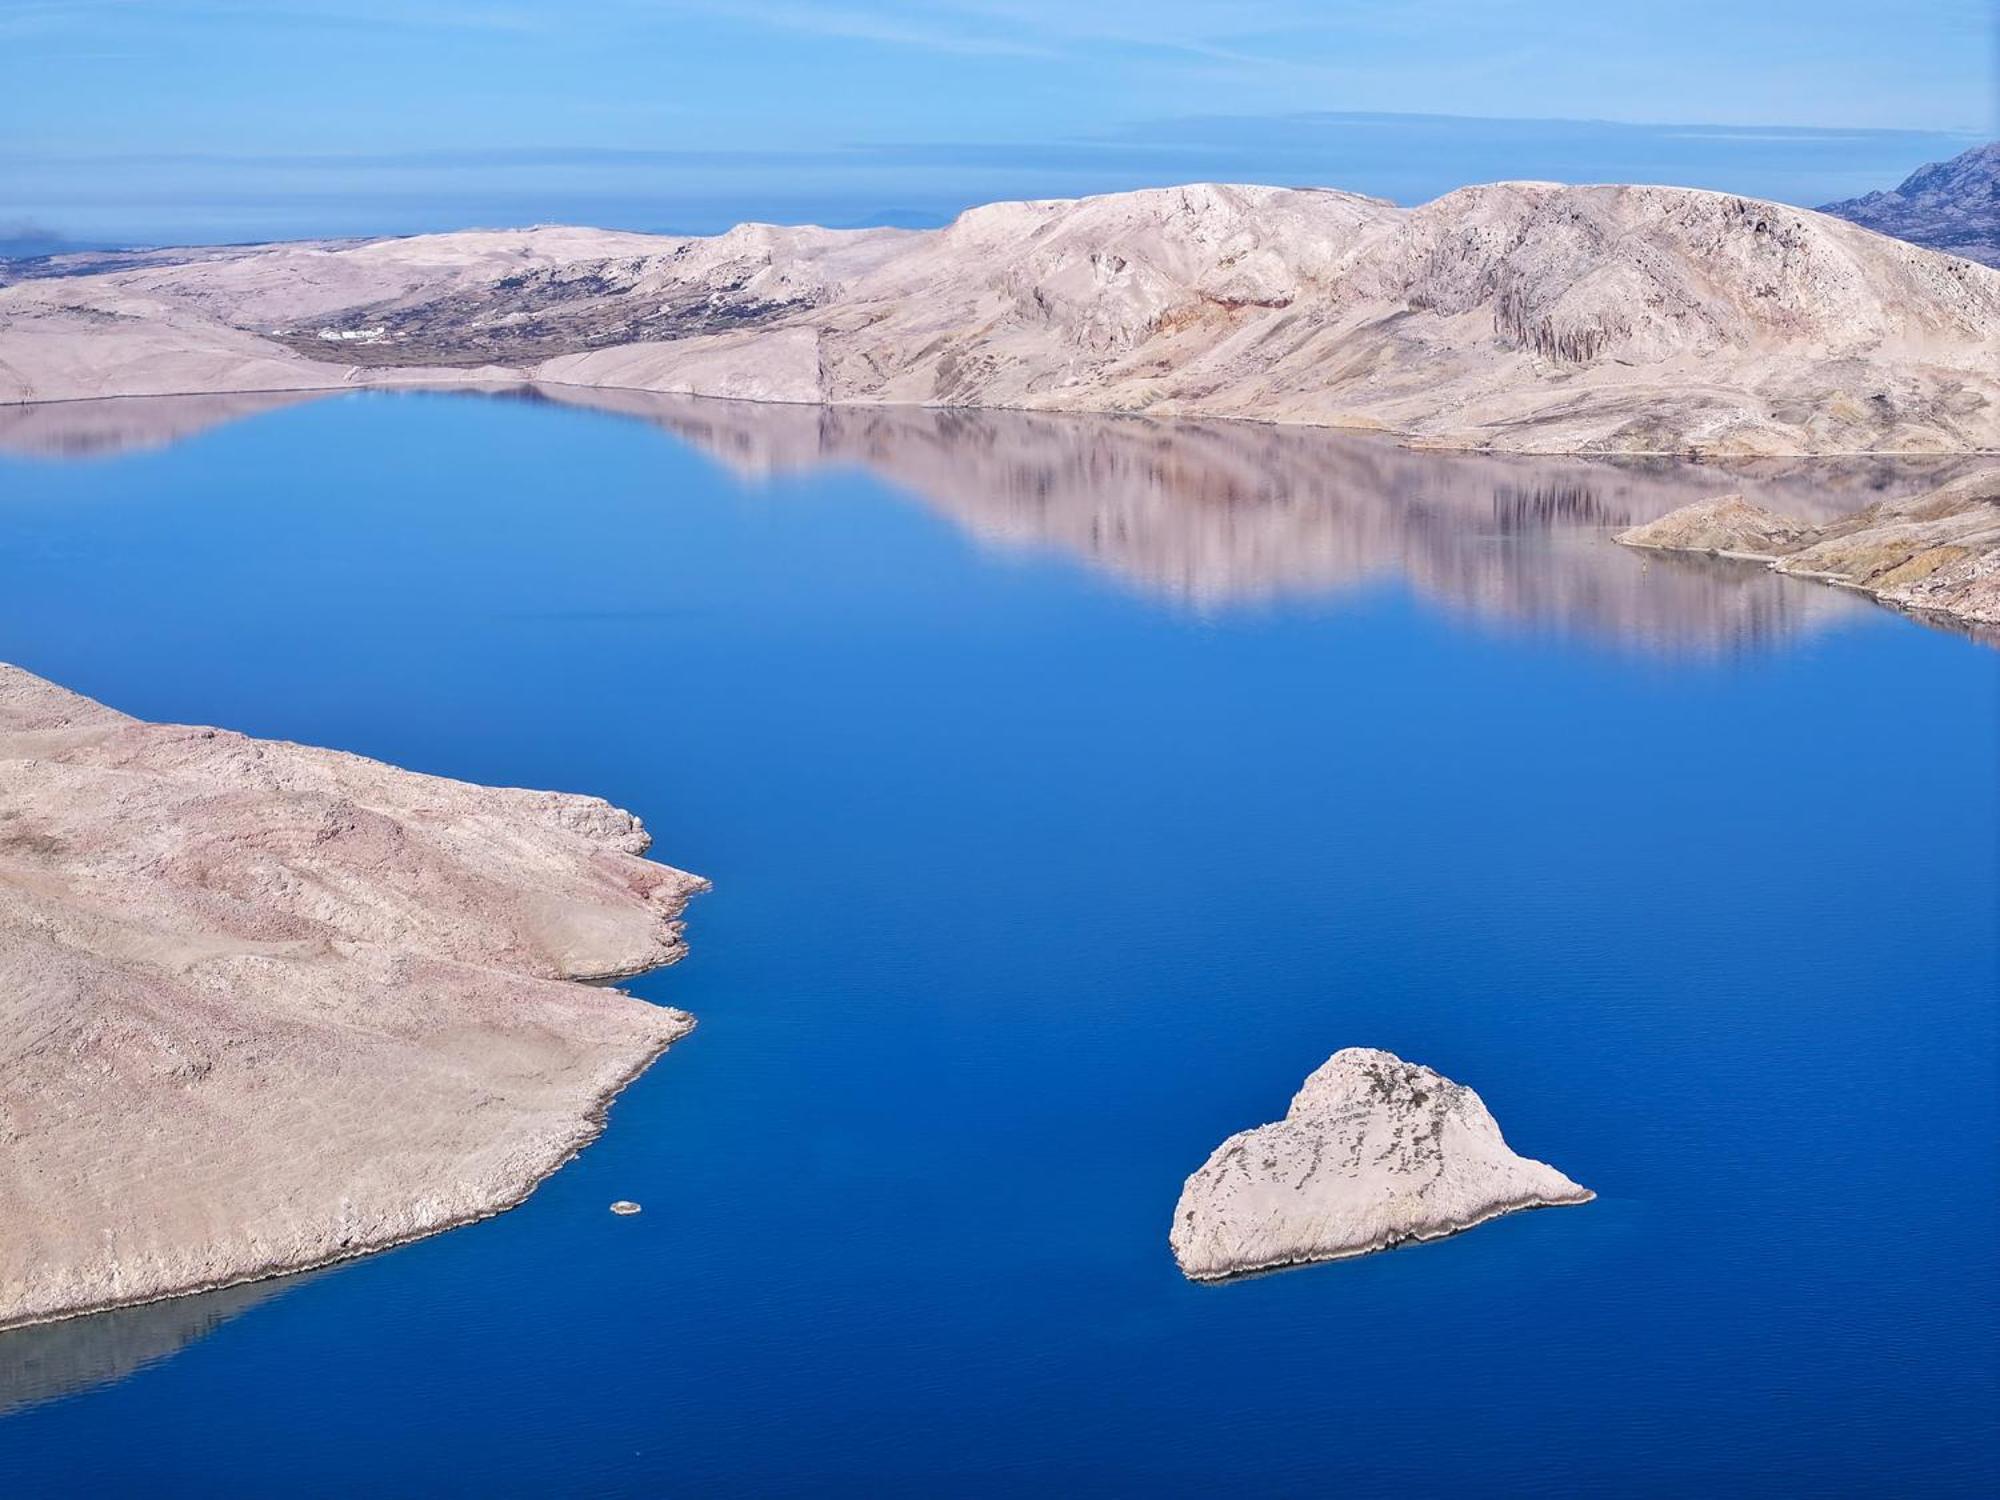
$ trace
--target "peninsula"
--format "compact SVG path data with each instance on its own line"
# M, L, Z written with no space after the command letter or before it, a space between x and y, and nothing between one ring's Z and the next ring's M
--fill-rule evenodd
M649 838L635 817L593 797L470 785L345 754L210 729L140 722L11 666L0 665L0 1141L0 1328L216 1288L356 1256L507 1209L596 1135L610 1099L694 1022L598 983L675 961L684 951L679 913L705 881L641 857Z
M1654 521L1619 532L1614 540L1633 548L1699 553L1764 563L1778 572L1855 589L1889 606L1983 630L2000 627L2000 468L1983 468L1917 496L1881 501L1856 513L1819 524L1782 515L1732 494L1684 506Z
M1379 1049L1349 1048L1336 1053L1304 1082L1283 1120L1230 1136L1186 1182L1175 1212L1169 1245L1189 1279L1207 1280L1355 1256L1457 1233L1514 1210L1589 1202L1595 1196L1549 1165L1515 1155L1476 1092Z
M1727 456L2000 451L2000 270L1886 237L1829 215L1707 190L1509 182L1461 189L1413 209L1343 191L1209 184L976 207L938 231L746 225L707 239L550 227L385 239L80 255L14 263L0 295L0 404L143 395L535 382L796 403L1008 408L1236 418L1385 431L1415 445L1525 452Z

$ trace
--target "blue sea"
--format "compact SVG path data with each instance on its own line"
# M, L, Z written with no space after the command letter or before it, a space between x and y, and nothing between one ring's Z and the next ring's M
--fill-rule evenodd
M1810 515L1929 485L1938 469L1766 465L1742 473L1417 455L1351 437L1227 424L796 408L543 392L132 402L0 411L0 657L129 712L336 747L463 779L600 793L645 818L659 857L714 880L689 913L690 958L633 986L701 1024L615 1103L605 1135L511 1214L323 1273L0 1337L0 1495L109 1495L1986 1495L2000 1485L2000 980L2000 653L1838 592L1737 564L1639 556L1607 540L1622 525L1731 487ZM1514 1216L1438 1244L1211 1287L1183 1281L1165 1243L1180 1183L1227 1134L1278 1117L1305 1074L1344 1045L1383 1046L1478 1089L1513 1144L1597 1190L1591 1205Z

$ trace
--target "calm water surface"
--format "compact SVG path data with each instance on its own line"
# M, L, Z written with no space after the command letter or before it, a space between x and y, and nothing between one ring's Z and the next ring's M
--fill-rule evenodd
M1995 970L1997 655L1823 588L1612 548L1607 530L1737 482L1699 473L1425 458L1315 433L921 413L831 413L619 398L624 414L512 399L371 395L308 403L136 403L0 416L0 656L128 711L341 747L461 778L599 792L645 816L662 856L716 881L690 913L693 957L636 988L699 1014L702 1027L618 1101L606 1136L514 1213L337 1271L0 1338L0 1493L73 1494L1354 1493L1988 1493L2000 1478ZM1274 1117L1316 1063L1345 1044L1383 1045L1477 1087L1515 1143L1600 1192L1589 1207L1517 1216L1439 1245L1214 1288L1183 1283L1164 1242L1179 1183L1225 1134ZM1826 513L1932 477L1908 470L1764 470L1744 478L1789 509Z

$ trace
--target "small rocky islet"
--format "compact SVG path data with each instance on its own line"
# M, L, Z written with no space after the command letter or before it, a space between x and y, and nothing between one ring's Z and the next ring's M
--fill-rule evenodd
M1282 1120L1230 1136L1186 1182L1175 1211L1169 1245L1183 1273L1192 1280L1209 1281L1356 1256L1447 1236L1517 1210L1585 1203L1595 1196L1555 1168L1512 1152L1483 1102L1473 1090L1381 1049L1353 1047L1338 1051L1305 1080Z

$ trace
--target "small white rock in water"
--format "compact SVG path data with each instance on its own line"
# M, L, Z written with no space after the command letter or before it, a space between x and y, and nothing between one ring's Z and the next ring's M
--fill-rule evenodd
M1184 1275L1201 1281L1352 1256L1449 1235L1513 1210L1587 1202L1595 1196L1546 1163L1521 1158L1508 1148L1493 1118L1474 1091L1380 1049L1350 1048L1339 1051L1305 1081L1282 1121L1233 1135L1187 1180L1177 1206L1169 1243Z
M610 1211L617 1215L635 1215L642 1211L640 1204L629 1200L617 1200L610 1205Z

